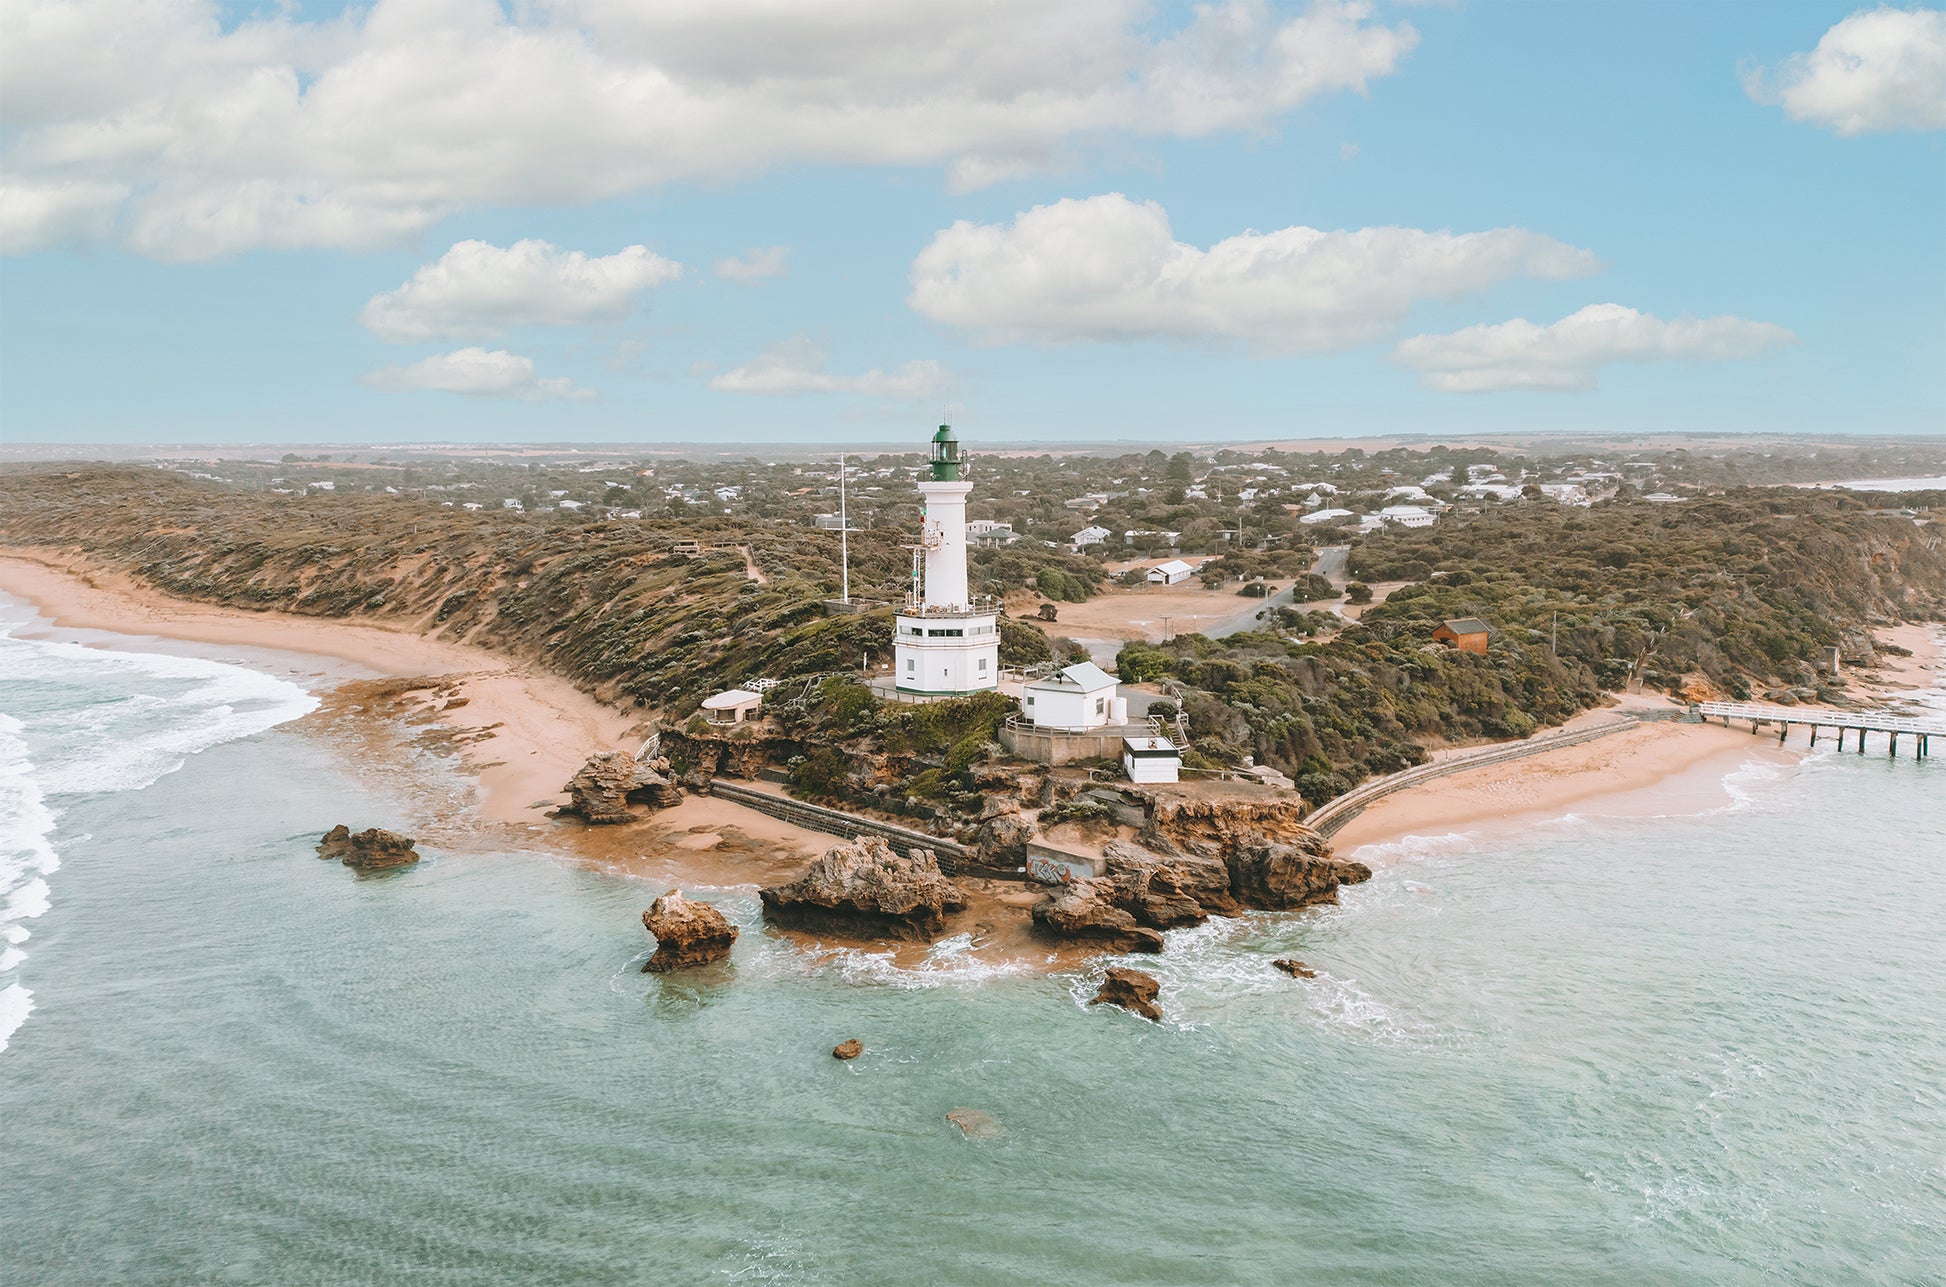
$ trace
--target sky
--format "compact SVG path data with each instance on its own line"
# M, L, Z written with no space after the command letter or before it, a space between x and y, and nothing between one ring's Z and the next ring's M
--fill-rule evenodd
M1946 433L1946 10L1847 3L1312 3L989 0L380 0L367 7L162 0L10 0L0 11L0 437L13 443L898 442L949 416L970 442L1206 441L1516 432Z

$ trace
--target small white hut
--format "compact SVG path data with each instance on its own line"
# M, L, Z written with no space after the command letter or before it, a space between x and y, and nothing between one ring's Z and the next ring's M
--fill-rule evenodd
M1194 574L1195 569L1185 561L1178 559L1160 564L1150 569L1145 579L1151 584L1173 585L1185 581Z
M760 693L738 688L715 694L705 699L702 704L702 711L708 723L724 725L750 721L760 717L762 698Z
M1137 783L1176 783L1179 779L1181 764L1180 752L1170 739L1155 736L1123 737L1123 766L1130 780Z

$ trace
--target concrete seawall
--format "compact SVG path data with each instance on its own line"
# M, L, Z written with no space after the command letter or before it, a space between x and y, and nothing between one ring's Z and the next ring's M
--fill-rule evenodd
M708 793L788 823L851 840L867 834L882 839L897 852L909 855L914 848L933 851L943 871L950 875L958 874L977 859L975 851L956 842L884 821L813 804L718 778L711 783Z

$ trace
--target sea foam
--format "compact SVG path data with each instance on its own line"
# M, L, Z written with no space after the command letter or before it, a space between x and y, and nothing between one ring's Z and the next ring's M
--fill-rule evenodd
M23 619L0 622L0 804L0 1051L33 1010L32 992L18 977L27 958L28 922L48 912L55 894L49 880L61 865L52 841L62 796L144 789L182 765L192 754L261 732L311 711L319 700L296 684L241 667L197 658L98 649L65 642L18 639L13 635Z

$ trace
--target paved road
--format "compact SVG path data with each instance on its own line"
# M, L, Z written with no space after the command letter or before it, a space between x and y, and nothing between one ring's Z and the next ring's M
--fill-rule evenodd
M1236 615L1202 631L1207 637L1220 638L1259 628L1271 608L1294 606L1293 586L1263 600L1250 600L1250 605ZM1321 547L1318 560L1312 570L1340 584L1347 575L1349 546Z

